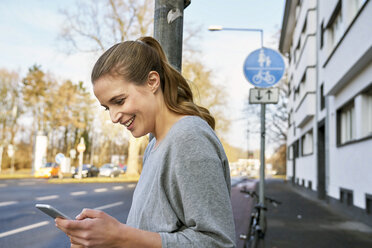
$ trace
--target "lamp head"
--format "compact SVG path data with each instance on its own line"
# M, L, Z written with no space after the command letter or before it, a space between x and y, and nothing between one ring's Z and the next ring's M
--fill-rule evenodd
M209 26L208 30L211 31L219 31L223 30L223 27L219 25L211 25L213 26Z

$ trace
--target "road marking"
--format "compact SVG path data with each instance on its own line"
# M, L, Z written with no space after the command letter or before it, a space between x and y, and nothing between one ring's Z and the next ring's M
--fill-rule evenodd
M56 199L60 197L57 195L51 195L47 196L43 196L34 198L39 201L44 200Z
M99 189L95 189L94 192L106 192L107 190L107 188L97 188Z
M9 201L7 202L0 202L0 207L5 206L12 205L18 203L17 201Z
M18 185L22 186L29 185L33 185L37 183L34 182L22 182L18 183Z
M1 238L12 235L18 233L22 232L36 228L46 225L50 223L49 221L44 221L42 222L41 222L26 226L9 231L1 233L0 234L0 238Z
M117 206L121 205L125 202L119 201L121 202L118 202L102 206L95 208L97 210L101 210Z
M75 192L72 192L69 194L73 196L84 195L88 193L85 191L79 191Z
M127 187L129 188L133 188L137 185L133 184L128 184Z
M6 184L0 184L0 187L6 187L8 185Z
M120 190L124 188L123 186L115 186L111 189L116 190Z

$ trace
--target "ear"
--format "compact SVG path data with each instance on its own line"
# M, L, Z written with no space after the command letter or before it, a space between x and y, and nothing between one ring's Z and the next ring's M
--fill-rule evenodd
M154 71L150 71L148 77L147 84L150 88L153 93L155 93L160 87L160 77L158 73L159 72Z

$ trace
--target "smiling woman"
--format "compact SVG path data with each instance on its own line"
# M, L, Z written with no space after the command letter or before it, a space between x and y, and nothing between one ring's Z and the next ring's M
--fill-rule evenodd
M73 247L168 247L235 247L235 234L230 195L230 176L228 161L222 146L214 131L215 122L208 110L195 104L190 87L180 73L170 66L159 43L151 37L143 37L135 41L127 41L115 45L105 52L98 60L92 71L92 80L95 95L103 107L109 111L112 122L122 124L137 138L151 133L153 137L144 153L142 173L134 193L132 204L126 224L122 224L112 217L98 210L84 209L76 220L56 219L56 225L69 236Z

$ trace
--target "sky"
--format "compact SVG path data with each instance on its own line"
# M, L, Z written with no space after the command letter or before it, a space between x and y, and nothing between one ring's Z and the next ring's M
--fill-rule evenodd
M210 32L207 28L212 25L218 25L231 28L247 28L262 29L264 33L264 46L277 50L278 46L278 36L275 37L281 26L285 0L191 0L191 4L184 10L184 29L191 27L198 27L200 38L197 45L200 51L201 60L212 73L212 80L218 85L223 85L226 91L227 99L226 113L230 118L230 133L226 136L229 144L246 149L259 149L259 136L252 133L247 141L247 132L249 117L244 115L243 109L247 103L250 85L243 75L243 64L246 57L253 51L260 47L260 36L258 32L246 32L228 31ZM75 0L61 0L57 1L41 0L1 0L0 5L0 68L19 71L21 76L25 76L29 67L35 64L42 65L42 70L50 72L58 79L70 79L75 82L81 81L89 83L90 73L96 59L96 55L77 53L69 55L63 52L58 35L63 18L59 13L60 9L74 4Z

